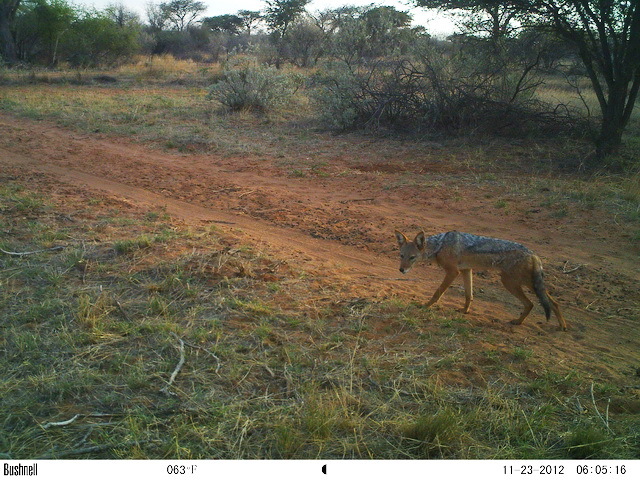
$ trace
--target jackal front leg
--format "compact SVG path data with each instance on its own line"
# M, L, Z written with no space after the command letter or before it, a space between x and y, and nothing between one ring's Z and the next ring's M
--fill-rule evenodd
M470 305L473 298L473 284L472 269L466 269L462 271L463 279L465 294L465 305L463 311L465 314L469 312Z
M432 297L426 305L426 307L429 307L437 302L453 282L459 274L459 270L449 270L446 274L444 279L440 286L436 290Z

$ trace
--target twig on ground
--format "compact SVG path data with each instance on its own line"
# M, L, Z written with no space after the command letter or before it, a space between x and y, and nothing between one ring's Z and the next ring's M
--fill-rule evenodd
M160 390L162 392L168 395L175 395L175 393L169 392L169 388L175 380L176 377L185 362L185 355L184 351L185 344L183 340L176 336L176 337L180 343L180 359L176 367L171 375L170 379L167 385Z
M3 249L0 248L0 252L6 254L6 255L17 256L23 256L35 254L50 251L61 250L67 247L63 246L57 246L55 247L54 247L32 251L22 252L15 252L7 251Z
M240 194L239 196L238 194L238 198L243 198L245 196L250 195L256 192L256 190L251 190Z
M571 273L575 271L584 266L584 264L579 264L575 267L571 269L567 270L568 261L566 261L563 266L562 272L566 274Z
M339 203L344 204L348 203L365 202L373 201L376 199L373 197L369 198L362 198L348 199L339 201Z
M52 427L65 426L69 425L78 419L81 415L77 414L75 416L70 419L65 421L55 422L49 422L42 426L43 429L47 429Z

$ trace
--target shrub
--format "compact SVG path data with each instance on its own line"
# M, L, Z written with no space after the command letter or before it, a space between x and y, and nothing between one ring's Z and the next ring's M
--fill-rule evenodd
M319 87L314 92L314 97L319 108L319 114L323 123L329 127L342 130L353 128L366 121L368 111L367 104L371 102L364 98L358 76L346 63L332 62L325 65L322 69L323 73L316 76L315 80Z
M89 15L76 21L64 39L61 49L72 66L77 67L94 67L100 65L112 65L128 60L139 50L137 27L121 27L111 19L106 16L97 14L93 16Z
M386 127L416 130L430 130L453 131L468 127L476 128L483 123L489 125L496 118L505 119L505 113L520 106L519 102L504 100L504 95L495 88L495 84L483 76L452 76L449 67L406 60L401 62L385 63L379 62L354 68L345 64L333 63L317 78L320 88L316 97L322 117L330 126L344 129L366 127Z
M217 100L232 111L249 110L265 112L281 106L291 99L301 84L301 80L298 76L281 72L273 67L253 64L245 64L225 69L221 79L215 84L211 86L208 98Z
M352 63L337 61L328 63L316 79L317 87L315 97L321 118L329 127L343 129L370 127L379 127L426 132L484 131L488 133L522 133L544 130L565 132L574 125L573 121L567 123L569 116L567 111L554 111L533 97L540 80L535 75L535 59L517 64L511 64L493 59L484 61L481 57L459 52L442 52L425 48L401 60Z

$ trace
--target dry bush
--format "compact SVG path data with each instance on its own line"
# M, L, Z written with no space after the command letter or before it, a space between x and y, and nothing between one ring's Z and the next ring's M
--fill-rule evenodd
M225 68L221 79L211 86L208 98L215 99L232 111L251 110L262 112L270 111L289 102L302 83L302 78L298 75L283 72L273 67L261 65L254 61L246 61L242 60L238 63L232 63Z
M552 106L539 100L534 93L543 82L536 72L538 58L531 58L509 63L504 57L488 59L487 55L479 57L462 50L450 53L427 49L404 59L353 64L342 61L328 63L322 73L316 76L317 91L316 98L321 116L330 127L341 129L380 127L405 131L451 133L474 131L492 134L560 133L575 130L579 118L576 112L568 106Z

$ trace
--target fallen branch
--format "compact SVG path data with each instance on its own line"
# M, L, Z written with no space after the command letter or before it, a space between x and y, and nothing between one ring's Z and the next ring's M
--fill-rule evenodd
M373 201L376 199L373 197L371 198L364 198L348 199L339 201L339 203L344 204L348 203L365 202Z
M3 249L0 248L0 252L6 254L6 255L17 256L23 256L35 254L49 251L60 250L61 250L67 247L64 246L55 246L57 247L52 247L50 248L32 251L24 252L15 252L7 251Z
M69 425L78 419L81 415L77 414L75 416L70 419L65 421L55 422L49 422L42 426L43 429L47 429L52 427L65 426Z
M243 198L245 196L250 195L256 192L256 190L251 190L246 192L239 194L238 197L239 198Z
M160 390L162 392L168 395L175 395L175 393L169 392L169 388L175 380L176 377L185 362L185 355L184 350L185 344L183 340L176 336L176 337L180 343L180 359L176 367L171 375L170 379L167 385Z
M575 267L569 270L567 270L568 261L567 260L563 266L562 272L566 274L571 273L575 271L584 266L583 264L579 264Z

